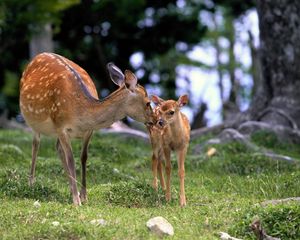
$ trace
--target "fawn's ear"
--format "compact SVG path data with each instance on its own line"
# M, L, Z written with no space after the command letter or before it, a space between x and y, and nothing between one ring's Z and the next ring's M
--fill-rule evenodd
M111 62L107 64L107 68L111 79L116 85L121 86L124 84L125 77L121 70L115 65L113 65L115 64Z
M181 95L177 101L177 105L180 107L181 107L185 106L188 102L188 95L182 95L182 97Z
M135 90L137 83L137 78L134 73L133 73L129 70L125 70L125 85L129 90L133 92Z
M150 98L151 101L156 105L161 105L164 101L164 100L155 95L152 95Z

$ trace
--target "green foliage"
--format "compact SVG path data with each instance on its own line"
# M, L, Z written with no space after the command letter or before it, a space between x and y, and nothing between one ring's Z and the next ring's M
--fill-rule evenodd
M238 236L244 239L256 239L253 234L250 228L250 224L256 219L259 218L267 234L273 237L277 237L283 239L288 239L292 240L300 239L300 231L299 233L300 225L300 205L296 203L289 203L291 204L286 204L270 205L266 207L257 206L249 209L241 214L234 225L230 230L233 235Z
M134 180L136 181L123 182L117 183L119 184L112 185L109 191L106 196L108 202L112 204L129 208L153 207L157 207L164 203L165 203L163 191L156 192L151 185L141 180Z

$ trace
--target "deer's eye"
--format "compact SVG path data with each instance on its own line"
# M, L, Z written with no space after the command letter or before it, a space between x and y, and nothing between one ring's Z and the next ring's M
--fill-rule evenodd
M152 104L149 102L147 102L146 105L148 107Z
M174 115L175 112L174 111L170 111L169 114L170 115Z

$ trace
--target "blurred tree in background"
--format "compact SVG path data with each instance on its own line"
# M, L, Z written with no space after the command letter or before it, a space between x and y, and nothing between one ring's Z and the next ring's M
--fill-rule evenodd
M51 23L52 28L57 32L61 21L62 11L74 4L79 2L79 0L68 0L64 1L56 0L49 0L45 1L37 0L24 0L20 1L16 0L1 0L0 3L0 77L0 108L1 112L8 109L10 116L13 116L19 112L18 100L19 88L19 82L23 68L28 61L30 56L30 42L36 34L38 34L42 31L45 24Z
M162 1L132 0L122 0L118 1L104 0L70 0L66 1L54 0L45 1L37 0L0 0L0 76L1 82L0 109L9 109L11 117L18 113L18 82L24 67L34 53L32 47L38 44L32 40L45 35L45 30L51 26L50 32L53 36L54 51L71 59L86 69L95 81L101 97L105 96L115 88L109 79L106 70L106 63L112 61L123 70L129 68L134 70L143 85L157 89L159 94L164 98L177 98L179 88L176 84L177 73L176 69L179 65L206 68L205 64L198 60L193 60L186 55L203 40L210 41L217 51L217 60L222 51L228 51L230 61L224 64L218 60L214 68L219 72L221 96L224 105L230 101L239 108L236 98L242 90L237 92L238 81L234 77L235 67L239 65L234 58L233 51L233 46L235 39L233 22L254 5L253 0L242 1L234 0L221 1L217 0L166 0ZM209 12L215 17L221 13L225 20L211 31L201 20L200 13L204 11ZM227 100L222 90L223 82L223 76L229 73L232 85L230 96ZM197 121L201 122L205 113L200 105L193 106ZM226 38L230 43L226 49L220 49L218 38ZM136 55L140 61L129 61ZM185 79L188 85L190 79Z

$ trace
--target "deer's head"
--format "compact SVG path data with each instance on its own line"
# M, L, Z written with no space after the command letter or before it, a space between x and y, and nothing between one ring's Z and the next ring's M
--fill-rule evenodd
M140 85L138 83L137 76L129 70L125 70L124 75L119 68L112 63L108 63L107 67L112 81L121 88L120 90L126 95L124 105L124 110L126 115L130 117L139 122L147 124L153 124L153 112L151 107L150 100L145 89Z

